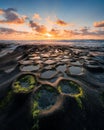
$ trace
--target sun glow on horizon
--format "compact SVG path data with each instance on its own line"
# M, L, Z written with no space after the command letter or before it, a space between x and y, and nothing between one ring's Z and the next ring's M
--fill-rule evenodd
M52 35L50 33L46 33L45 35L47 39L53 38L52 37Z

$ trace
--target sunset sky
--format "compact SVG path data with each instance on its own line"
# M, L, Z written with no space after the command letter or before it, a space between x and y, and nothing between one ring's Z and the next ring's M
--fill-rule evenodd
M104 0L1 0L0 3L0 40L33 40L38 39L36 40L47 39L104 39Z

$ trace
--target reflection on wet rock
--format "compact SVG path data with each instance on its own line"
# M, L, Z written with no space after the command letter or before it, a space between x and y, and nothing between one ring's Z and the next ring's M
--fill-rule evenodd
M82 67L72 66L70 67L69 68L69 74L75 75L79 75L82 74L83 71Z
M47 79L54 77L54 74L55 76L57 72L54 70L43 70L40 76L40 78Z
M40 66L38 65L24 65L20 67L20 70L23 71L29 71L27 72L35 71L39 70Z
M66 68L66 65L62 64L64 65L59 65L56 67L57 71L65 72Z

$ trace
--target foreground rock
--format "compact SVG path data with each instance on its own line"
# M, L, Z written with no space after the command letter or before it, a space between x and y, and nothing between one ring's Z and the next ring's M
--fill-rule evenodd
M104 126L104 64L104 57L103 52L104 48L96 48L92 48L61 46L30 45L17 46L5 45L7 46L0 45L0 107L0 130L37 130L35 129L44 130L78 130L103 130ZM5 51L5 54L2 53Z

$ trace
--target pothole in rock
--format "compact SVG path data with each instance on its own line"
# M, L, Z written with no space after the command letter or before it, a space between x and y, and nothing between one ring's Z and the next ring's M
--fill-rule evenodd
M44 79L48 79L53 77L57 72L54 70L46 70L42 72L40 76L40 78Z
M80 85L73 81L69 80L61 80L58 86L59 93L60 92L67 94L76 94L80 93L80 88L79 90Z
M53 83L59 78L57 77L52 77L54 78L47 80L52 83Z
M39 70L40 66L38 65L24 65L20 67L20 70L23 71L35 71Z
M28 92L34 88L36 83L36 79L34 75L27 74L23 74L19 76L13 83L13 91L17 93L20 92L24 92L22 93L27 92Z
M82 73L83 71L84 70L80 67L73 66L69 67L69 71L71 75L72 74L78 75Z
M57 102L58 94L57 90L54 88L50 86L46 85L45 87L45 85L40 88L35 92L34 92L32 97L33 105L33 107L35 103L35 107L36 106L38 110L42 110L49 109Z
M65 72L66 68L66 65L59 65L56 67L57 71Z

